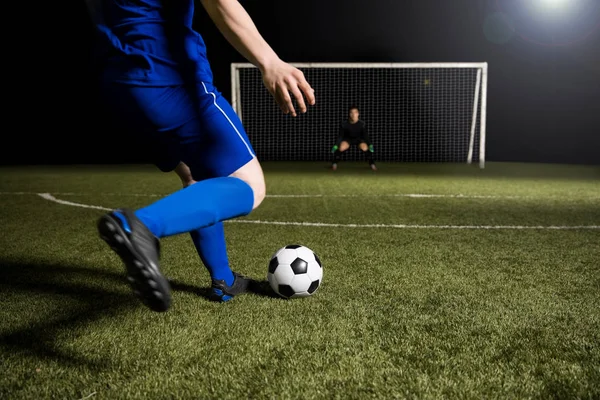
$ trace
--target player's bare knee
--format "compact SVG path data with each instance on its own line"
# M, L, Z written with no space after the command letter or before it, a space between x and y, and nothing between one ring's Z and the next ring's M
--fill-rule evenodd
M249 184L253 191L254 195L254 199L253 210L257 208L262 202L266 196L266 185L264 179L263 179L259 181L258 180L253 182Z
M253 191L254 199L253 209L256 209L263 201L266 195L266 186L262 169L258 160L255 158L234 172L231 176L241 179L249 185Z

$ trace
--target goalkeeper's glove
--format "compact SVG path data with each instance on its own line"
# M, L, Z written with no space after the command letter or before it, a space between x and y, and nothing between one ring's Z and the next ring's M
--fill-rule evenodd
M373 145L369 145L369 152L373 153L374 152L374 148Z
M338 149L339 147L338 145L334 145L331 151L331 153L335 153Z

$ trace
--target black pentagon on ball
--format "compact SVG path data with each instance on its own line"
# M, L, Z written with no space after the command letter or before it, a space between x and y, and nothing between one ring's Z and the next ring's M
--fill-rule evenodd
M283 296L287 298L288 298L294 295L295 293L291 286L287 285L281 285L281 283L278 287L278 292Z
M319 286L320 280L316 280L312 282L307 291L309 294L313 294L317 289Z
M284 248L287 249L296 249L302 247L301 245L295 244L290 244L292 245L288 245Z
M317 254L313 252L314 257L316 261L320 268L321 267L322 267L321 261L317 255Z
M277 257L273 257L270 262L269 264L269 268L268 269L269 273L274 273L276 269L279 264Z
M308 263L302 259L300 258L296 258L290 265L295 275L304 274L307 272L308 267Z

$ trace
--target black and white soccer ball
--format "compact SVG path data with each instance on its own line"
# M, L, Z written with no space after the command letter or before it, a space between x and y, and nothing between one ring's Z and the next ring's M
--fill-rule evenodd
M321 284L323 276L323 270L321 262L317 255L310 249L302 245L292 244L279 249L272 257L270 261L267 275L271 288L280 296L287 299L306 297L313 295L317 290Z

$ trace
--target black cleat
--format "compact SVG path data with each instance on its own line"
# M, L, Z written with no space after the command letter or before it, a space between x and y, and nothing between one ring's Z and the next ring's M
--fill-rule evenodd
M227 286L224 280L217 280L213 279L211 287L211 294L210 296L211 300L216 301L225 302L231 300L235 296L247 292L251 280L250 279L233 271L234 279L233 285Z
M168 310L171 302L170 285L159 269L160 247L159 241L137 217L130 209L120 209L113 212L106 214L99 219L97 225L100 236L119 256L126 266L127 278L134 292L144 304L154 311L161 312ZM118 216L116 212L123 216L124 220Z

